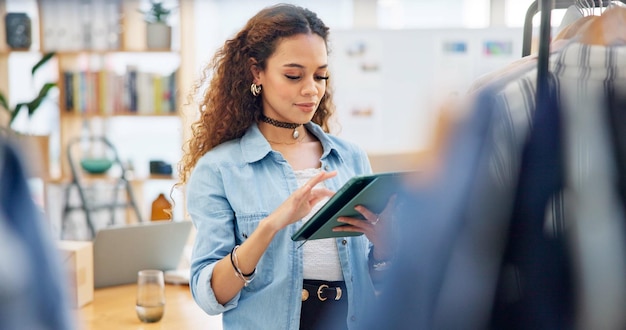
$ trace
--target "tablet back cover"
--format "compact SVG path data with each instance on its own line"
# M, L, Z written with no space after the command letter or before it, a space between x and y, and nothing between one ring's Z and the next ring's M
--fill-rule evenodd
M345 225L337 221L338 217L343 216L354 217L363 219L362 215L353 208L359 204L363 205L374 213L381 213L391 196L400 189L401 177L404 172L389 172L387 173L380 173L362 176L353 177L317 212L292 236L292 240L296 241L305 240L310 240L334 237L359 236L363 234L356 232L335 232L331 230L335 227Z

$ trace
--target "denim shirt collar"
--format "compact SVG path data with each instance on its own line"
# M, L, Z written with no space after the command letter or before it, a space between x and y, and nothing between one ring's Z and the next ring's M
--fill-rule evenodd
M261 160L269 154L272 150L270 145L260 131L257 124L253 124L248 129L240 141L243 156L246 162L251 163ZM322 143L323 153L321 159L323 159L328 156L331 152L342 161L340 153L338 152L335 144L329 136L324 132L320 126L312 122L307 123L303 126L318 139Z

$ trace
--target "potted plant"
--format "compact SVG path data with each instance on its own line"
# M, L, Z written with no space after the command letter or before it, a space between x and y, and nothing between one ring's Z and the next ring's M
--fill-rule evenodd
M30 118L39 108L51 90L57 86L57 82L46 82L40 89L34 98L30 101L17 103L15 106L11 107L9 103L8 96L4 92L0 91L0 107L5 111L6 115L0 121L0 133L6 137L15 141L22 146L25 151L25 155L28 164L38 164L38 168L31 169L33 174L45 178L49 176L48 162L49 140L49 136L32 135L19 132L13 129L12 125L17 117L23 110L27 111ZM34 77L39 68L40 68L56 55L53 51L45 54L30 70L31 77Z
M5 128L11 130L11 126L17 116L23 108L28 109L28 115L32 116L39 107L48 94L51 89L58 85L54 82L46 82L41 88L35 98L30 101L17 103L12 109L9 105L8 97L0 90L0 107L6 111L9 115L9 117ZM31 76L33 78L38 69L56 55L53 51L44 55L31 69Z
M162 1L150 0L150 7L148 11L139 11L144 14L144 19L147 23L146 30L146 40L148 49L169 49L171 45L171 27L168 23L168 17L172 14L173 8L167 8Z

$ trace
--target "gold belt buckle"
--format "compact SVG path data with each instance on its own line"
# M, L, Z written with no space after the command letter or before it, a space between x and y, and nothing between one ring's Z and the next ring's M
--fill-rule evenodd
M323 301L327 300L327 297L323 297L321 296L322 290L329 287L328 285L324 284L323 284L319 286L317 292L318 299L321 301Z
M322 297L322 290L326 288L329 288L329 286L325 284L323 284L318 287L317 294L318 298L320 301L324 301L328 299L327 297ZM340 287L336 287L335 289L336 291L336 295L334 299L336 301L340 300L342 296L342 290Z
M323 284L318 287L317 294L317 298L321 301L325 301L329 298L327 297L323 297L321 292L325 289L330 287L329 286L325 284ZM309 292L307 289L303 288L302 290L301 299L303 302L307 300L310 296ZM334 300L337 301L341 299L342 295L342 291L341 287L337 287L333 289L335 289L336 293Z

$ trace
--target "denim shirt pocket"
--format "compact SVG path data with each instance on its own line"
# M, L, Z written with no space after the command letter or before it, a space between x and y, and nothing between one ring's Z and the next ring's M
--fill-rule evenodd
M243 290L252 291L257 291L272 282L274 275L274 253L272 252L274 244L270 244L262 256L257 265L254 280ZM253 214L238 214L236 217L236 226L237 224L236 238L237 242L245 242L252 233L257 229L260 222L269 215L265 213L255 213Z

